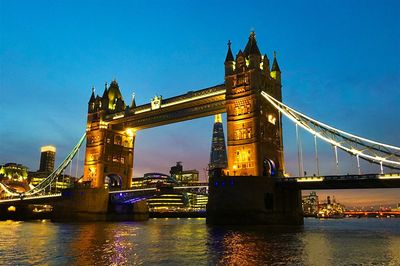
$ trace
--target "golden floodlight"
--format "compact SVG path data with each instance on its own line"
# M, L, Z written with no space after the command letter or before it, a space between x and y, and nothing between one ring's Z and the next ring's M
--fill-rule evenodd
M131 128L127 128L126 130L126 134L131 137L133 137L135 134L135 130Z
M49 145L47 146L42 146L41 148L41 152L50 152L48 151L52 152L56 152L56 147Z

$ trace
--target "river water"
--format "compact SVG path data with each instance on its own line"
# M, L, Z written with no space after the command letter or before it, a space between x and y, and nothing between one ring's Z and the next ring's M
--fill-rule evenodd
M284 227L248 226L244 227L206 226L204 218L188 219L163 219L150 219L145 222L52 223L48 221L36 221L22 222L6 221L0 222L0 265L147 265L151 264L168 265L400 265L400 218L377 219L373 218L329 220L306 219L303 227Z

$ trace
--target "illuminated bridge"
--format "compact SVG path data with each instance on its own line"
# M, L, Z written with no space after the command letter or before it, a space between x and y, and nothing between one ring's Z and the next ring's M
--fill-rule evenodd
M148 104L137 106L133 97L130 106L125 103L116 81L105 87L103 95L96 96L93 89L88 105L87 124L85 133L65 159L51 174L37 185L22 193L18 192L6 184L0 183L0 204L6 204L28 202L50 202L60 200L61 190L58 184L68 167L72 168L73 160L79 161L79 151L86 138L84 173L80 187L86 186L94 191L109 187L108 201L120 204L131 204L157 194L157 188L132 189L134 146L137 131L144 129L227 112L227 144L228 164L225 169L220 169L211 175L208 187L204 184L191 187L175 186L174 190L195 190L199 193L209 193L209 202L207 214L212 213L211 222L220 223L235 221L242 224L244 216L252 216L245 222L262 217L262 222L302 224L300 191L306 189L400 188L400 147L383 143L352 134L321 122L292 108L282 101L281 73L275 53L272 66L266 54L262 55L258 47L254 32L252 32L245 48L233 56L230 41L224 65L225 69L224 84L213 86L166 99L156 95ZM297 177L289 177L285 171L282 125L283 116L296 126L297 163L298 171ZM315 176L305 176L302 143L299 132L301 129L313 137ZM332 147L336 169L336 174L323 175L320 172L320 162L318 143L324 143ZM357 174L339 175L339 167L340 163L339 150L350 155L357 163ZM361 168L361 159L377 166L377 173L364 174ZM237 216L230 216L233 212Z
M337 149L340 149L354 156L358 163L359 174L316 176L301 176L302 171L301 164L301 158L299 158L299 177L282 177L278 178L278 186L293 188L301 190L334 189L390 188L400 188L400 174L394 173L383 174L383 166L393 169L400 169L400 148L393 146L384 144L353 135L326 125L306 116L271 97L266 93L262 91L262 95L276 108L295 123L296 127L302 127L312 134L316 140L318 138L332 145L335 151L337 167L339 164L339 160L337 156ZM2 191L2 198L0 204L7 204L14 202L38 203L56 201L61 197L61 190L57 188L56 184L63 173L72 163L74 158L79 154L79 150L87 135L84 134L65 159L48 177L44 179L35 187L23 193L19 193L1 182L0 187ZM154 187L152 188L130 189L114 191L110 191L110 200L128 203L154 196L158 189ZM359 159L363 159L378 165L380 169L380 173L376 174L361 174ZM217 86L199 93L191 92L191 95L195 95L196 100L201 99L207 100L207 98L221 95L222 86ZM194 190L195 193L208 193L208 184L199 184L191 186L174 186L174 190L183 190L187 191ZM319 163L318 159L317 146L315 146L317 169ZM153 115L152 122L162 119ZM137 110L148 111L145 105ZM185 102L185 98L183 97L176 100ZM140 126L140 121L135 125ZM128 116L126 122L130 121Z

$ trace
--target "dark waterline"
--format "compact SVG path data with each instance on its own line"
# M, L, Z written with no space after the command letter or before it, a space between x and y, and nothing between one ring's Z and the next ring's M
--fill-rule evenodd
M16 222L10 221L0 222L0 265L136 265L140 264L185 265L296 265L400 265L400 219L352 219L330 220L306 219L303 227L278 227L254 226L238 227L206 226L204 218L186 219L150 219L144 222L102 223L51 223L47 221Z

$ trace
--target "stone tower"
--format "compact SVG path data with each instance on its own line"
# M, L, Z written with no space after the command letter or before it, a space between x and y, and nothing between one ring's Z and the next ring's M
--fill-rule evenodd
M267 55L261 55L254 32L251 32L248 41L244 50L240 50L234 59L231 49L231 42L228 43L228 50L225 61L225 77L226 95L228 160L227 175L235 176L283 176L284 172L284 166L281 117L278 111L268 104L266 100L260 95L261 91L265 91L281 102L282 98L281 89L281 74L275 54L271 71Z
M212 171L216 169L225 169L227 166L227 156L225 143L225 139L223 129L222 118L221 114L217 114L216 116L215 114L215 120L213 128L212 142L211 147L209 167L209 170Z
M118 83L114 79L109 87L105 86L104 92L102 96L95 96L93 88L91 97L88 104L88 111L86 132L87 136L84 170L84 181L91 181L91 187L100 188L105 186L111 189L126 189L131 187L132 177L133 173L132 169L133 165L133 147L136 133L129 129L124 128L123 124L111 125L105 121L106 116L111 114L122 113L128 108L125 104L119 89Z

